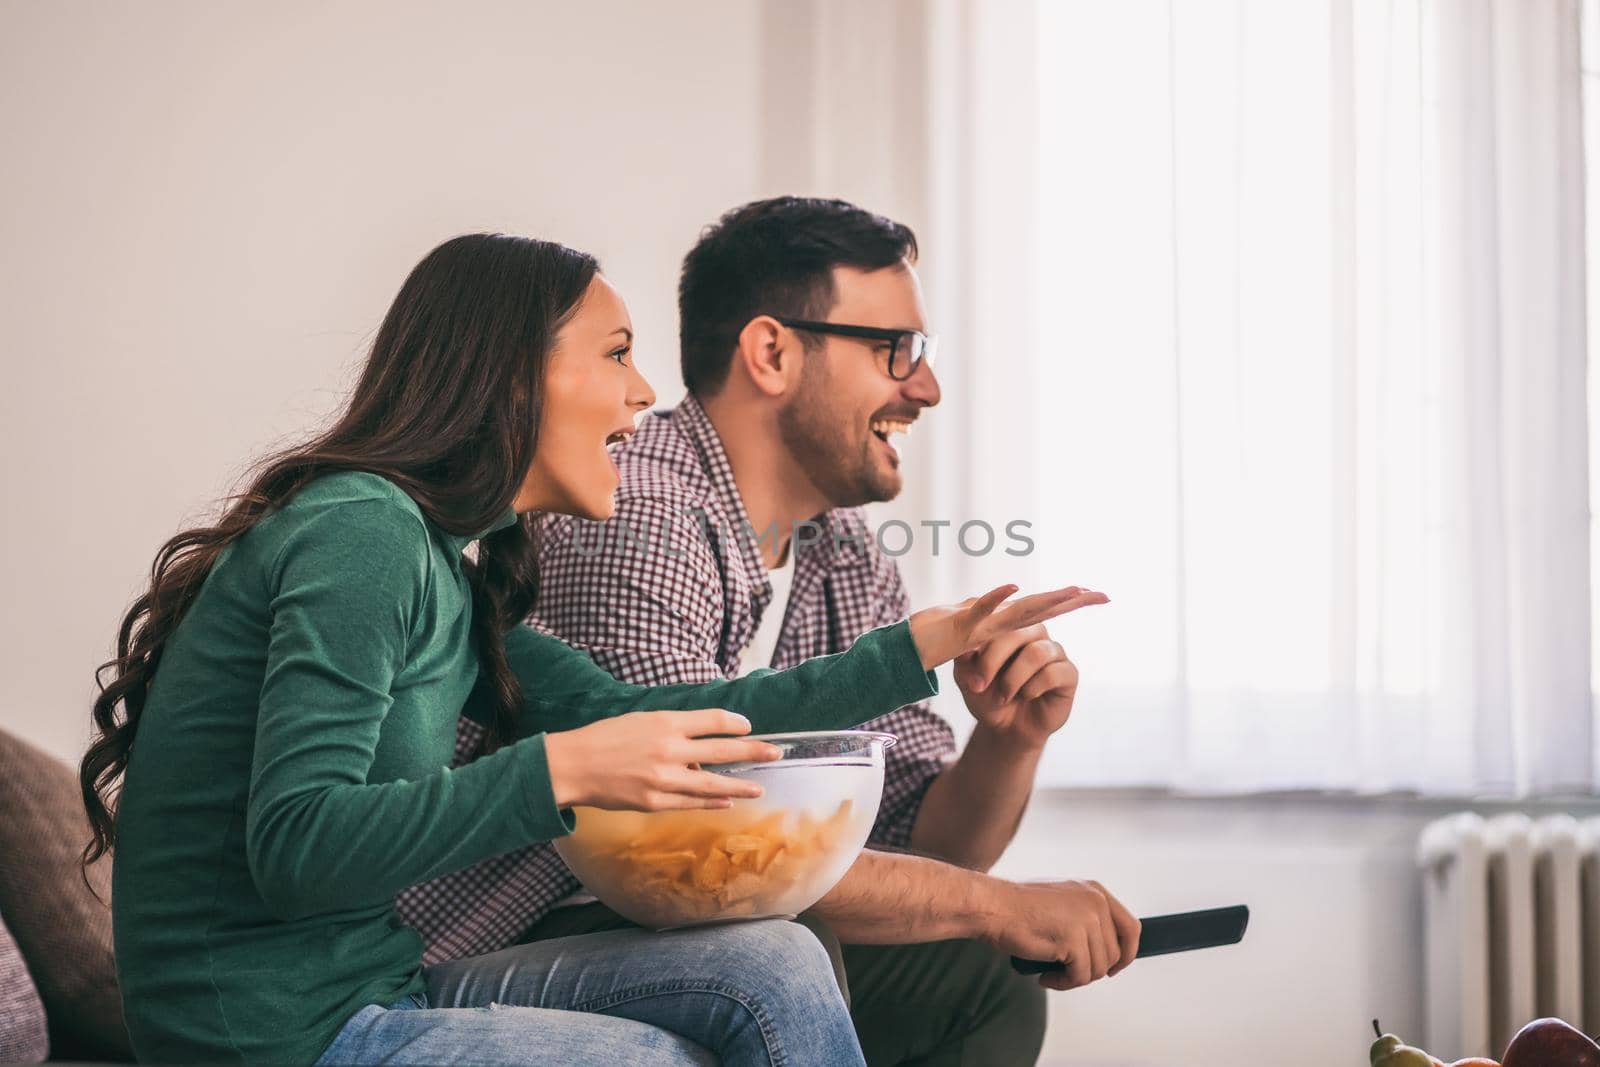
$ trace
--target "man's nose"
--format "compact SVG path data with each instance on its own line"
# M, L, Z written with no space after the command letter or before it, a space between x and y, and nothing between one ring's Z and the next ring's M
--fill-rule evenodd
M942 395L938 381L930 364L925 361L919 364L915 372L901 384L903 396L908 400L921 406L928 407L935 406L940 402Z

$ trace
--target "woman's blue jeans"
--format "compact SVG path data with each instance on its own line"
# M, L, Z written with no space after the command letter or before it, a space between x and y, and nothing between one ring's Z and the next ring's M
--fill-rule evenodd
M561 1067L595 1064L621 1067L687 1064L768 1065L863 1065L862 1055L827 953L815 935L799 924L778 919L658 933L632 929L542 941L424 968L427 990L388 1007L368 1006L352 1016L317 1064L552 1064Z

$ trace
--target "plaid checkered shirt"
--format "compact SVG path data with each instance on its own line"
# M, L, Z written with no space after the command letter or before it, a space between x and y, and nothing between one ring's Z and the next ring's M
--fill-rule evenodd
M528 623L585 650L601 667L627 682L657 685L709 682L737 676L740 658L773 595L770 580L720 438L698 402L690 397L672 411L651 412L632 439L614 453L622 476L615 517L601 524L552 515L540 523L540 589ZM783 669L813 657L845 651L863 632L906 618L910 603L896 564L881 552L858 509L834 509L793 533L794 580L771 666ZM506 947L580 885L550 844L541 842L404 891L397 900L401 916L424 937L426 964L486 953ZM923 702L902 707L866 725L899 737L887 751L884 795L870 843L906 847L926 789L956 756L952 730ZM475 759L484 744L484 727L463 715L459 723L453 767Z

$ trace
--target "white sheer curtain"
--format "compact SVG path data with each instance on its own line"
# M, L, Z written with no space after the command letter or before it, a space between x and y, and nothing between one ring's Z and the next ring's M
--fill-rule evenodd
M1094 3L1049 2L1037 8L1039 126L1034 347L1027 411L1038 468L1031 476L1041 571L1090 579L1112 593L1114 606L1074 624L1070 644L1086 675L1080 714L1052 751L1046 780L1074 784L1160 784L1195 789L1415 789L1433 793L1585 792L1599 786L1591 694L1591 602L1578 7L1576 0Z
M1109 591L1114 602L1055 627L1084 672L1079 708L1042 766L1042 785L1149 785L1198 790L1413 789L1434 794L1591 792L1600 786L1600 742L1591 699L1591 533L1586 405L1583 153L1578 0L840 0L768 4L774 83L770 185L854 198L914 223L923 238L929 305L948 352L938 367L946 400L908 449L909 490L888 512L909 522L1030 519L1037 551L1025 558L917 550L901 560L919 602L967 592L990 580L1083 581ZM968 723L957 697L942 704L958 729Z

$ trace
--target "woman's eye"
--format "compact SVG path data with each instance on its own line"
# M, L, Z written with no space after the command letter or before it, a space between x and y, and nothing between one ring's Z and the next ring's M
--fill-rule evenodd
M608 354L610 358L614 360L620 365L626 365L626 361L630 351L626 346L612 351Z

